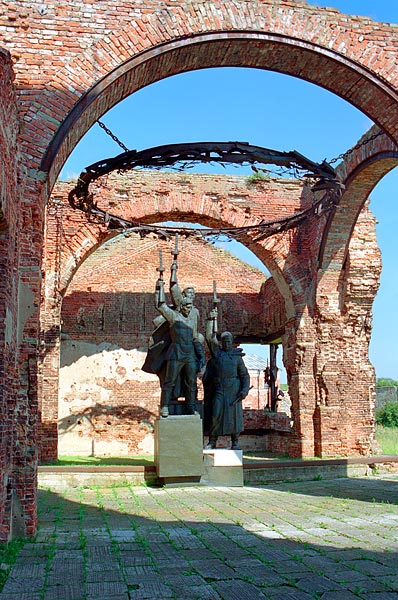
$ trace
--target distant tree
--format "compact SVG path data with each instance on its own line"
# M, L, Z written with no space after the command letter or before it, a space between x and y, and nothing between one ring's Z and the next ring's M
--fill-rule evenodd
M385 406L376 410L375 415L376 419L376 423L385 427L389 427L398 428L398 402L387 402Z
M393 386L398 387L398 381L390 378L377 378L376 381L376 386L381 387L389 387Z

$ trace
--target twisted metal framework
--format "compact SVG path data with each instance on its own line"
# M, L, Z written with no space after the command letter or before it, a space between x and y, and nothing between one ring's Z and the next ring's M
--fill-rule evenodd
M254 240L262 239L278 232L293 228L313 214L330 209L338 203L343 186L334 169L325 161L317 164L295 151L281 152L260 147L241 142L199 142L197 143L164 145L140 151L133 150L124 152L115 157L102 160L87 167L80 175L76 185L71 191L68 198L71 206L87 213L98 222L106 224L109 229L129 230L136 231L143 237L152 232L163 238L169 238L177 232L185 236L194 236L209 239L223 235L237 239L246 233L251 233ZM145 224L135 221L130 221L109 213L98 207L90 190L90 184L99 178L114 171L121 173L138 168L158 169L171 168L181 170L192 167L195 163L208 163L250 165L254 171L263 171L253 165L258 164L272 164L290 170L311 182L313 191L325 190L326 194L308 209L300 211L289 217L272 221L262 221L255 225L238 228L230 228L205 229L182 227L167 227Z

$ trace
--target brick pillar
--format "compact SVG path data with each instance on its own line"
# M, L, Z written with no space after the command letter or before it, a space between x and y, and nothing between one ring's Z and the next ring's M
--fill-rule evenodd
M291 409L292 413L293 427L289 444L289 453L291 457L314 457L314 425L313 420L315 404L315 389L313 377L313 367L315 348L314 326L311 317L304 312L299 320L295 318L287 322L285 335L283 340L284 354L284 363L287 373L289 388L289 393L292 404Z
M352 324L347 317L323 313L318 319L318 328L317 351L315 365L316 391L316 408L314 416L314 425L316 434L315 445L315 453L319 456L367 455L371 453L374 430L375 373L368 358L369 330L370 323L365 320Z
M372 305L379 286L381 267L381 255L377 245L374 217L366 205L359 214L344 263L339 271L332 262L325 271L320 273L314 317L316 324L316 359L314 365L314 375L316 383L316 410L314 415L315 437L315 451L318 456L337 455L367 455L371 454L374 438L375 372L368 355L372 324Z

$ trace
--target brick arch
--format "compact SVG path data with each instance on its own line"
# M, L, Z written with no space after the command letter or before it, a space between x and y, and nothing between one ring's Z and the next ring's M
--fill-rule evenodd
M398 164L398 146L391 141L385 134L353 151L339 168L339 172L345 186L345 191L335 212L330 218L325 228L319 256L319 291L322 292L323 285L322 281L328 273L332 272L336 273L342 269L346 258L351 237L354 228L359 214L369 197L372 190L382 178ZM375 133L373 128L368 134ZM365 135L362 141L367 140Z
M395 31L387 25L373 24L367 19L351 18L330 10L301 5L296 7L282 1L241 3L224 0L216 3L204 2L197 6L182 2L147 15L125 18L121 12L119 27L103 36L93 36L86 32L80 37L88 49L69 58L67 66L53 73L53 78L47 80L29 116L26 139L30 133L44 156L41 169L50 172L50 185L52 185L63 163L78 141L97 119L118 102L139 89L162 78L182 72L206 67L237 66L267 69L299 77L321 86L342 97L368 115L395 139L398 134L398 77L396 68ZM110 22L112 13L103 17L107 26ZM39 129L42 133L39 140L34 133Z
M127 219L136 219L143 223L151 223L167 221L184 222L196 222L209 227L239 227L256 224L258 220L258 212L262 207L257 207L254 216L248 216L246 210L236 202L218 199L215 203L211 198L192 192L188 194L176 192L167 197L163 194L147 194L144 200L130 208L127 203L121 203L118 207L112 206L115 213ZM239 241L256 255L269 270L284 301L287 318L292 318L295 313L295 306L303 302L303 289L297 284L307 276L299 257L293 247L295 235L291 232L283 232L265 240L257 242L248 234L242 235ZM63 296L68 286L76 272L87 258L101 245L116 235L102 226L88 222L85 216L76 216L76 211L71 211L71 218L80 222L78 235L73 234L64 245L67 252L62 257L62 266L59 281L59 290ZM298 183L297 196L297 209L302 185ZM282 194L279 201L282 203L283 189L281 185L278 193ZM114 186L108 182L107 187L112 190ZM274 216L281 216L276 211Z

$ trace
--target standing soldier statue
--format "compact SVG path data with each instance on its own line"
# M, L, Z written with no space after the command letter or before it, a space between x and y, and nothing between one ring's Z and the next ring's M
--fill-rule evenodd
M211 355L207 365L203 380L204 388L204 396L205 428L207 424L209 432L209 440L208 449L216 448L218 436L231 435L231 449L238 449L238 438L243 429L243 418L242 401L246 396L250 388L250 377L242 357L242 349L233 347L233 335L229 332L221 333L221 344L217 338L217 301L216 286L214 281L213 288L213 299L214 307L210 313L206 325L206 339Z
M181 295L177 306L167 306L164 287L163 272L162 250L159 249L159 277L156 283L155 296L155 305L160 314L155 320L156 329L152 334L147 356L143 366L144 371L157 374L159 378L161 387L161 396L160 417L168 417L170 401L181 397L185 397L185 414L194 414L197 391L197 374L204 364L203 336L198 333L198 311L193 312L193 303L190 297ZM171 273L171 279L170 286L178 286L176 276L178 248L177 236L173 253L174 258Z

